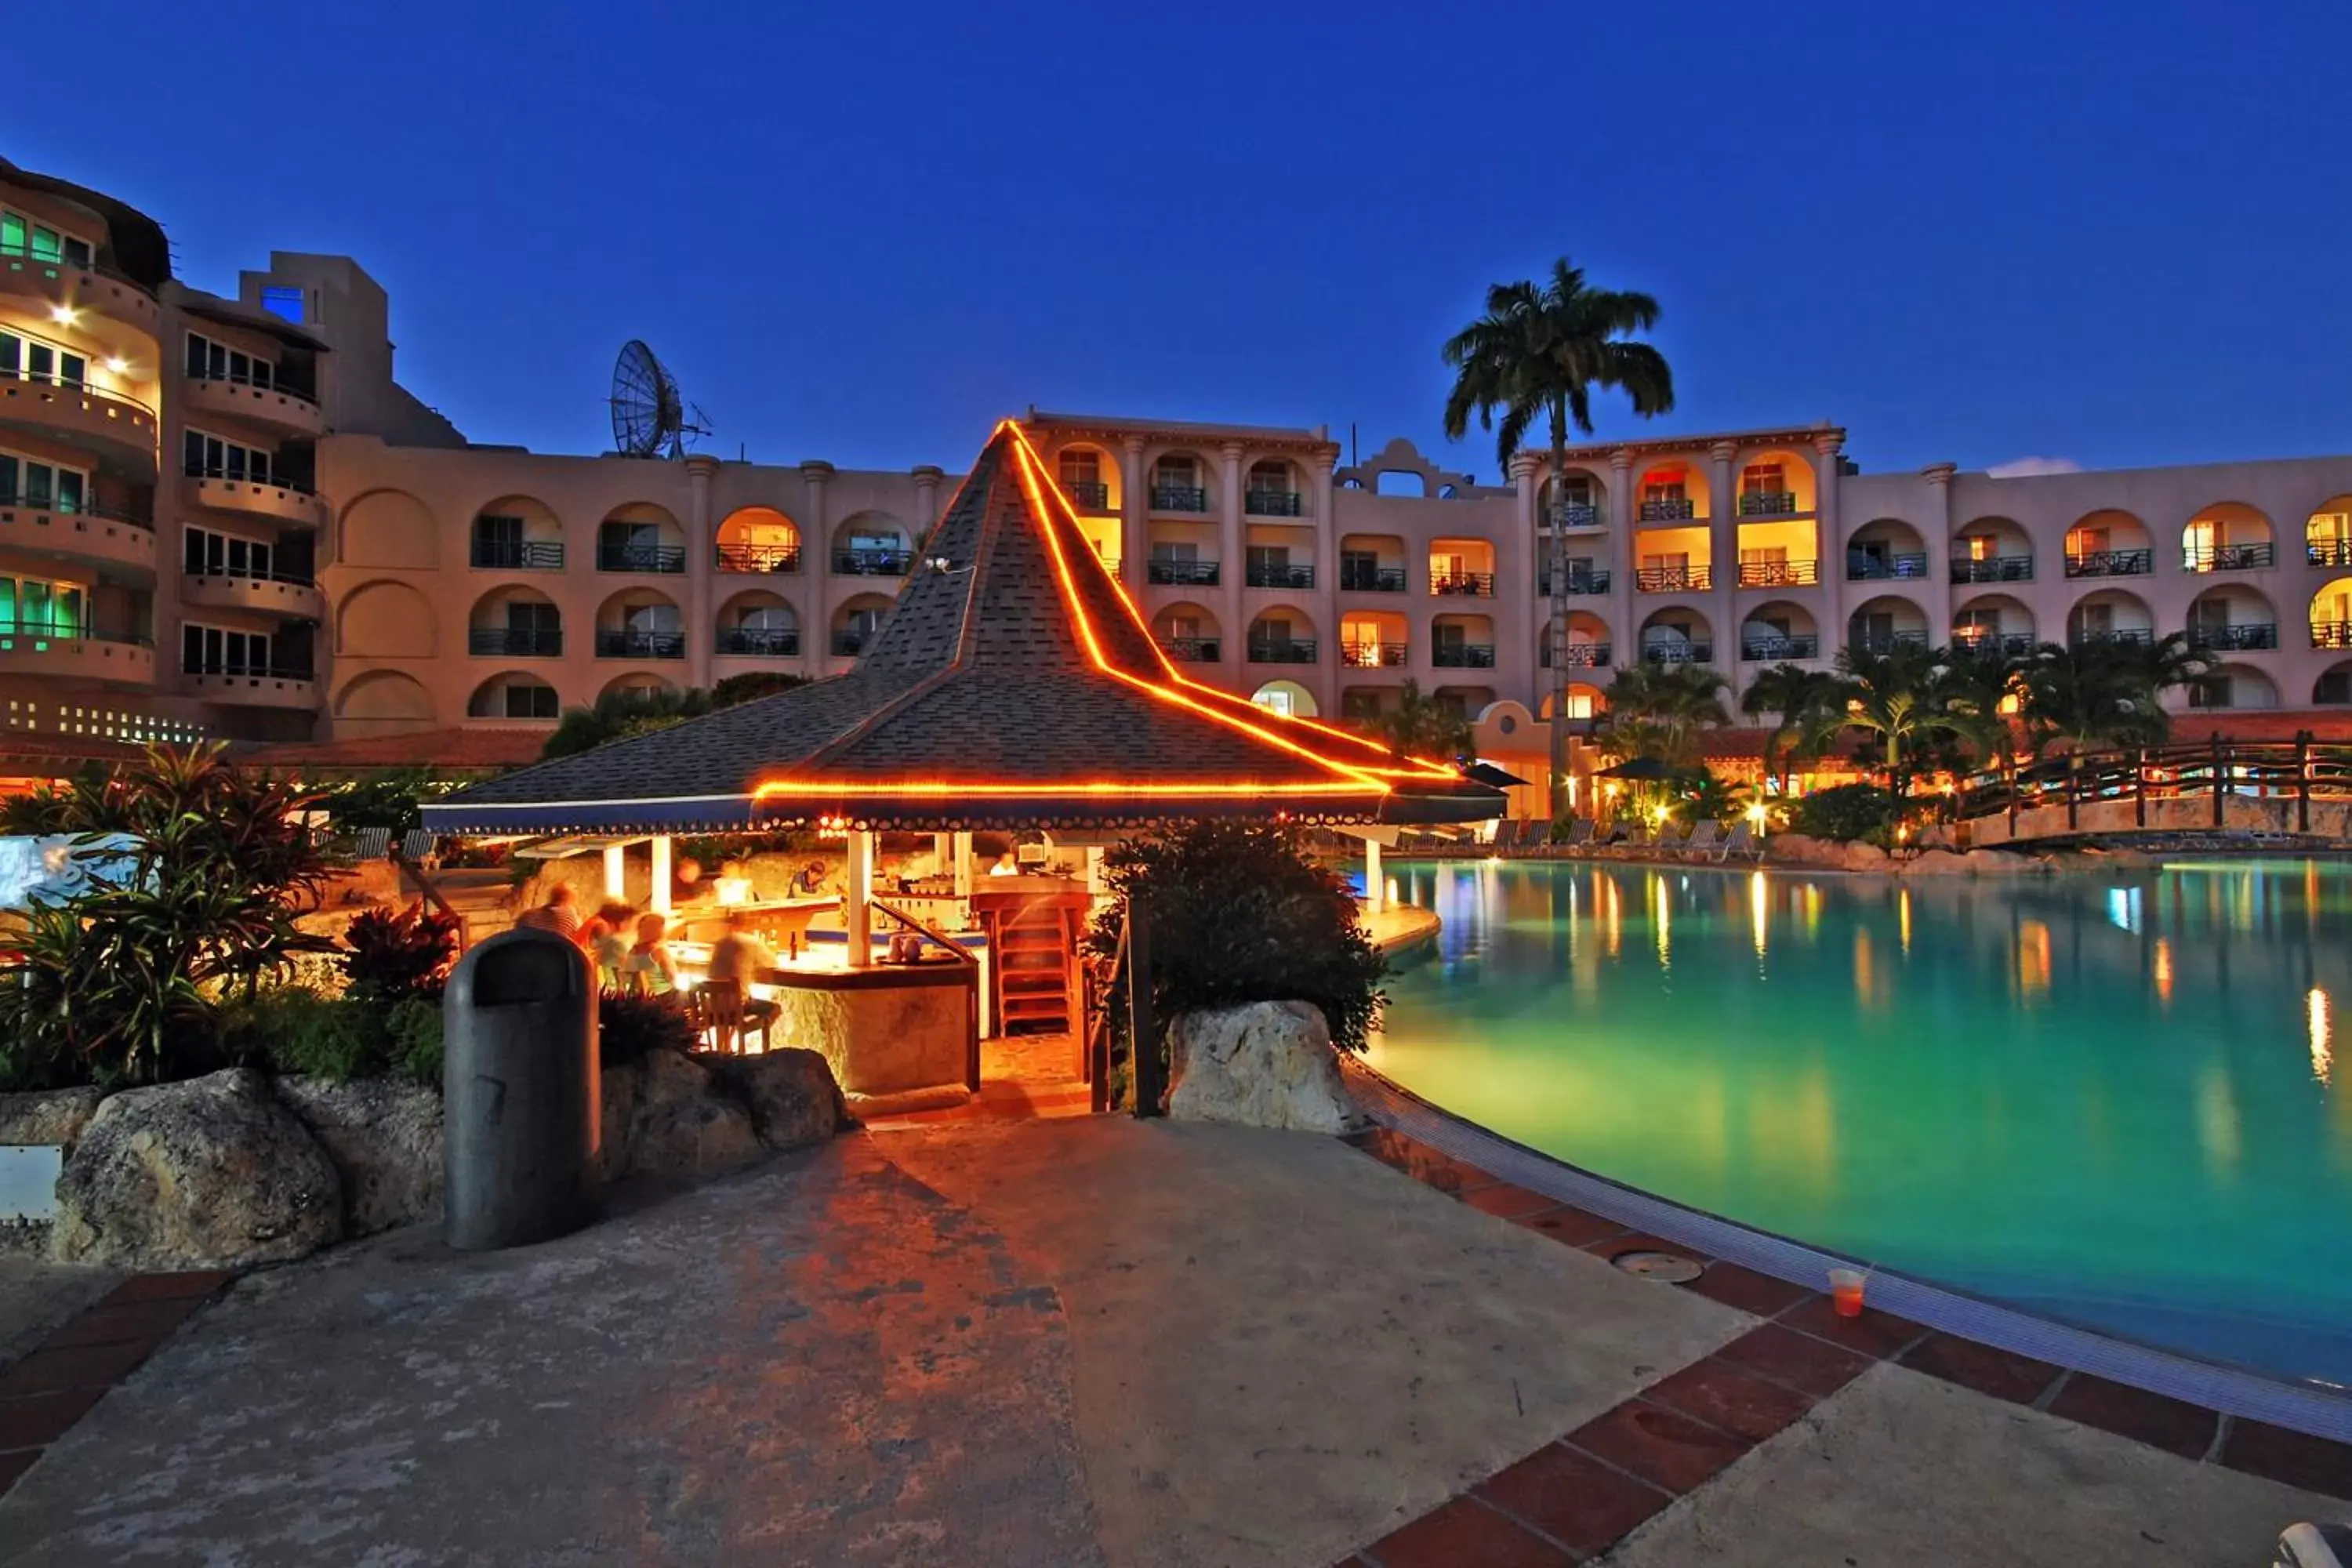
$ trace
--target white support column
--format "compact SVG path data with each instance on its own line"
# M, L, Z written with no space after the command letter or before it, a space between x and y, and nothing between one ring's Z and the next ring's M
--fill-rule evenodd
M1368 837L1364 840L1366 858L1366 906L1370 912L1377 914L1384 911L1386 905L1385 881L1382 868L1382 847L1379 839Z
M832 672L833 605L831 585L832 541L827 509L826 484L835 470L829 463L812 461L799 465L804 483L804 511L801 520L802 562L808 584L809 602L804 613L804 658L813 676L822 677Z
M1104 847L1098 846L1088 846L1086 849L1086 881L1089 893L1098 895L1106 891L1103 878Z
M715 529L710 491L712 479L719 468L718 459L698 453L685 459L690 490L690 502L686 528L688 594L686 643L690 685L705 688L712 683L711 660L719 636L714 615Z
M1308 505L1312 510L1317 591L1313 600L1318 616L1318 635L1322 640L1316 667L1318 700L1327 721L1336 718L1339 710L1340 610L1339 601L1339 563L1340 537L1334 514L1333 467L1339 454L1336 444L1318 450L1307 463Z
M951 852L953 863L954 892L958 898L970 898L973 890L973 875L972 861L973 850L972 835L967 831L957 831L951 835Z
M1221 618L1228 630L1220 650L1242 695L1248 695L1250 672L1244 667L1248 617L1244 594L1246 573L1246 537L1244 521L1244 446L1230 441L1220 447L1221 467L1213 483L1218 498L1218 529L1221 585L1217 600ZM1330 636L1329 628L1317 628L1323 636Z
M951 846L951 835L944 832L933 832L932 844L934 866L933 876L942 876L948 874L953 851Z
M604 894L609 900L625 901L625 853L623 845L612 844L604 847L602 853Z
M1713 649L1712 667L1737 682L1743 610L1738 600L1739 516L1737 491L1737 444L1724 440L1710 447L1711 480L1709 535L1713 592L1708 602Z
M1608 494L1610 594L1609 636L1612 668L1637 668L1640 656L1639 618L1635 607L1636 575L1641 563L1638 501L1633 472L1633 455L1630 449L1621 447L1611 454L1612 484ZM1595 671L1595 682L1605 687L1610 679L1606 671Z
M844 911L849 967L861 969L871 965L871 919L870 901L872 890L873 836L869 831L853 830L848 837L848 889Z
M919 519L916 524L919 543L929 536L940 520L939 490L944 477L942 470L934 465L920 465L911 470L917 491Z
M1930 646L1944 646L1953 635L1953 599L1950 565L1953 535L1952 487L1958 466L1948 462L1931 465L1921 471L1928 486L1929 509L1919 525L1928 560L1923 595ZM1843 640L1844 627L1838 628Z
M1845 549L1841 504L1842 436L1825 433L1816 438L1816 517L1818 571L1825 624L1820 627L1819 654L1823 659L1832 659L1844 630L1843 595L1845 567Z
M1148 479L1143 459L1146 442L1141 435L1128 435L1122 441L1122 554L1121 575L1139 605L1145 602L1150 552Z
M672 838L668 834L654 836L651 844L650 888L648 907L654 912L667 916L672 911Z

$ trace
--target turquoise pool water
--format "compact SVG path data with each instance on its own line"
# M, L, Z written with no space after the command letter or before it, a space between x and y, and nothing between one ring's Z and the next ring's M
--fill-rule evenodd
M2352 863L2312 861L2171 863L2159 870L1950 884L1627 865L1391 864L1402 894L1444 918L1442 939L1390 982L1391 1004L1370 1064L1433 1103L1560 1159L1687 1205L2065 1320L2291 1376L2352 1381L2352 1042L2338 1067L2337 1011L2352 1005Z

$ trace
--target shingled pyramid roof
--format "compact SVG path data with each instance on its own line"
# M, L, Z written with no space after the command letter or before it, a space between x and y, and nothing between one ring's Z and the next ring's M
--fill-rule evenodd
M910 828L1112 825L1213 816L1286 816L1319 822L1472 822L1502 814L1503 796L1449 765L1398 759L1365 738L1273 712L1182 677L1164 656L1015 425L1000 426L925 545L891 615L852 672L496 779L425 805L426 826L437 831L480 834L624 830L711 831L824 820Z

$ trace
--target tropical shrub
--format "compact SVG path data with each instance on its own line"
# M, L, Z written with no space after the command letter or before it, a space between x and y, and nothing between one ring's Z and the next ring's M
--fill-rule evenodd
M221 1030L223 1055L226 1059L279 1073L319 1076L339 1082L393 1075L433 1088L440 1085L442 1052L442 1016L438 1005L415 996L387 1005L354 998L334 998L295 986L274 987L226 1010Z
M607 991L601 995L599 1005L599 1064L605 1068L626 1065L641 1060L651 1050L667 1049L686 1053L697 1049L697 1037L683 1011L674 1001L661 997Z
M339 835L349 836L369 827L386 827L395 840L422 825L421 802L425 794L434 793L432 774L421 766L396 770L343 786L324 796L321 802L332 827Z
M1858 783L1815 791L1797 800L1790 814L1790 826L1793 832L1821 838L1842 841L1863 840L1885 844L1895 821L1895 797L1879 785Z
M362 999L389 1004L414 997L437 1003L457 949L458 923L454 916L428 909L418 900L401 909L370 909L354 917L344 937L349 949L342 960L351 993Z

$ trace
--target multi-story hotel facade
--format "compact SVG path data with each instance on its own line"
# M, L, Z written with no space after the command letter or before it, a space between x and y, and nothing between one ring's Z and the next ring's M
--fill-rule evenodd
M180 283L158 224L103 194L0 163L0 709L10 730L59 736L348 740L489 729L525 734L613 689L698 686L760 670L817 678L850 668L957 484L953 472L556 455L472 444L394 381L385 293L350 258L278 253L224 298ZM1548 713L1550 531L1565 536L1570 721L1597 713L1613 670L1635 660L1711 664L1738 690L1769 663L1832 664L1842 647L1996 639L2008 646L2188 634L2219 660L2222 678L2197 700L2220 710L2352 708L2352 456L2001 477L1938 464L1915 473L1858 473L1832 424L1578 446L1559 477L1534 452L1492 486L1436 467L1402 440L1357 460L1320 428L1273 428L1045 413L1024 422L1105 561L1112 563L1171 657L1194 675L1297 713L1357 716L1393 703L1409 679L1469 715Z

